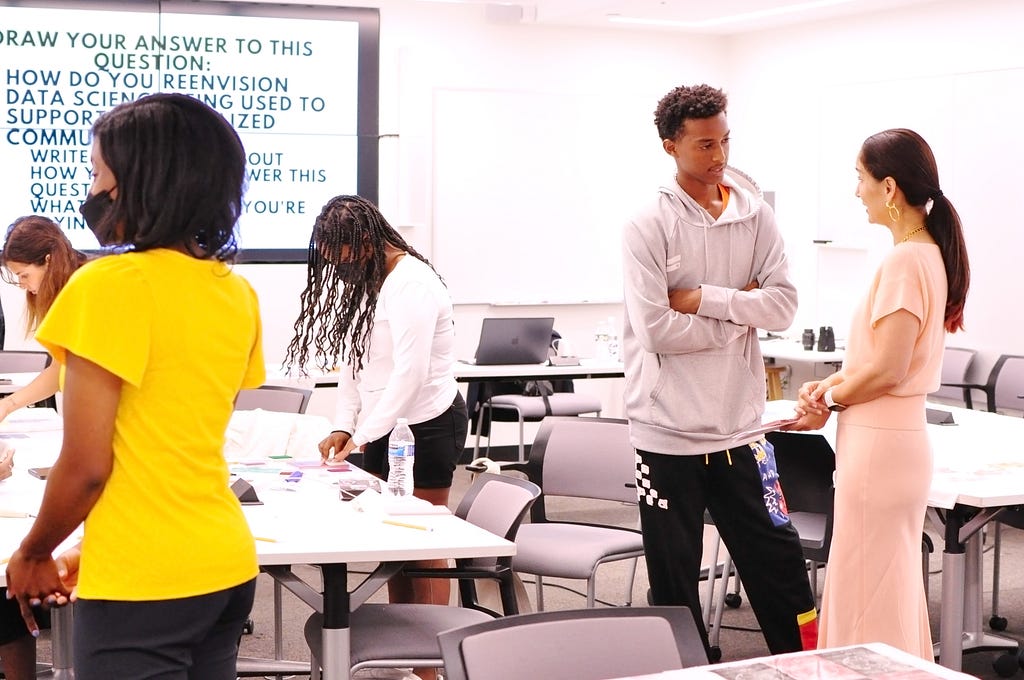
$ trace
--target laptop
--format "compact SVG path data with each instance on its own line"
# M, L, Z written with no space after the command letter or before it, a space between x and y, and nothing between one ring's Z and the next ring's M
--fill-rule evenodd
M479 343L473 363L479 365L539 364L548 360L554 321L553 317L541 318L483 318Z

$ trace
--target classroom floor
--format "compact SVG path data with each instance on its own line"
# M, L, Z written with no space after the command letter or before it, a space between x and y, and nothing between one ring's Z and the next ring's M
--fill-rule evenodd
M1003 567L999 594L1000 614L1008 619L1007 629L1002 635L1024 642L1024 568L1024 532L1007 528L1003 533ZM725 610L720 644L724 661L763 656L767 651L749 606L745 600L738 608ZM273 631L272 582L265 574L258 578L257 601L253 611L254 633L243 636L240 650L244 656L273 657L274 649ZM308 652L301 631L310 611L305 605L289 593L284 594L284 659L308 660ZM568 518L615 522L635 527L636 519L635 509L623 506L584 507L583 503L567 503L557 509ZM583 582L554 580L544 588L546 609L562 609L584 607ZM606 603L622 604L625 592L625 562L600 567L597 598ZM991 665L999 653L988 651L965 654L963 671L986 680L1000 678ZM941 584L941 554L932 554L930 565L930 599L934 637L938 638L938 618ZM991 611L991 549L988 545L985 555L986 578L983 610L986 622ZM641 604L646 601L646 571L641 559L633 589L633 602ZM469 473L459 469L452 497L453 508L470 482ZM40 641L40 661L49 659L49 641ZM297 567L296 571L315 579L318 573L309 567ZM941 535L929 528L936 546L941 546ZM352 565L353 571L369 569L372 565ZM526 583L526 590L533 598L533 584ZM1016 677L1024 679L1024 671L1018 670Z

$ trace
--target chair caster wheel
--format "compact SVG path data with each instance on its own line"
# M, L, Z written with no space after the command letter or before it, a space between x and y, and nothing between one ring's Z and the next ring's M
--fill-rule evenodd
M254 630L254 622L251 618L247 619L243 625L243 634L253 634Z
M716 663L720 661L722 657L722 652L720 646L712 646L709 650L709 661L712 663Z
M1008 618L994 615L989 619L989 626L991 630L996 631L1002 631L1006 630L1008 623Z
M1013 676L1016 672L1018 668L1019 662L1018 656L1013 653L1005 653L996 658L993 664L993 668L1000 677L1008 678Z
M727 606L734 609L740 607L742 603L742 596L737 593L729 593L725 595L724 601Z

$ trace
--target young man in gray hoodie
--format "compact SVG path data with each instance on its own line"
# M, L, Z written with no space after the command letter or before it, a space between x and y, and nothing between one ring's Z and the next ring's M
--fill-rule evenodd
M625 323L623 341L626 383L625 399L632 443L637 450L637 485L652 604L690 606L704 635L698 591L705 507L709 510L743 580L746 592L772 654L815 648L817 633L816 613L798 535L788 519L770 445L761 437L741 434L760 424L765 405L765 374L756 329L782 330L791 326L798 300L773 211L752 179L728 166L729 140L725 93L706 84L673 89L658 104L654 118L665 152L675 160L676 175L624 228Z

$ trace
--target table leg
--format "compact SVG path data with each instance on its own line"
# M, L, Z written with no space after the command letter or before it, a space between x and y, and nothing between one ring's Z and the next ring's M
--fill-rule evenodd
M75 676L72 664L72 650L73 604L63 607L51 609L51 651L52 663L50 669L35 676L39 678L51 678L57 680L73 680Z
M962 652L964 612L965 549L959 538L959 532L964 520L962 511L955 509L948 513L945 520L942 564L939 657L940 664L955 671L960 671L962 667Z
M963 651L982 650L1018 649L1017 641L983 632L982 626L982 549L980 529L1000 513L1002 508L984 509L973 514L959 507L947 512L945 528L945 544L943 556L942 599L940 622L939 663L952 670L961 671Z
M324 587L322 644L323 656L321 660L323 671L322 676L323 680L349 680L351 664L350 641L350 600L347 585L347 564L326 564L321 566Z

